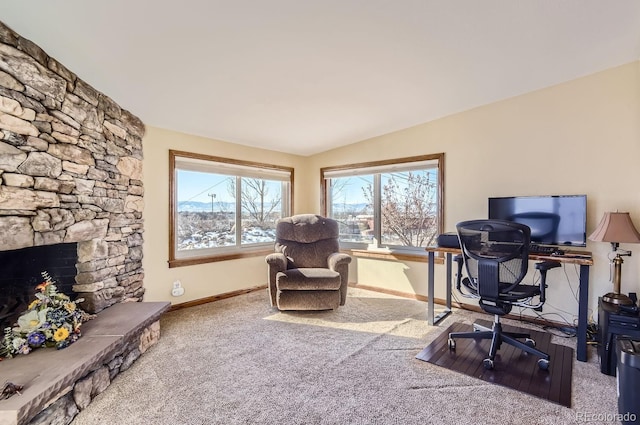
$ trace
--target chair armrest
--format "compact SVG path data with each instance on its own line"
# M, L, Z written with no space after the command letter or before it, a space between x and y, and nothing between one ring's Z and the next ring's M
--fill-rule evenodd
M457 264L457 270L456 287L458 291L462 293L463 292L461 288L462 275L463 269L464 259L462 254L458 254L453 257L453 259Z
M540 283L540 302L543 303L546 301L546 290L547 286L546 281L546 277L547 271L554 268L561 267L560 263L556 261L543 261L535 264L535 268L540 271L541 278Z
M340 253L333 253L329 255L327 260L328 264L328 268L335 271L342 265L348 265L353 260L348 254Z
M542 261L544 262L539 262L535 264L535 268L541 271L547 271L553 268L561 267L561 263L560 263L556 261Z
M287 260L286 256L282 253L273 253L266 256L265 260L271 269L278 271L285 271L287 268Z
M272 308L277 306L277 284L276 286L278 272L279 273L287 271L287 258L284 254L280 253L271 253L265 257L265 260L268 265L268 291L270 299L271 304Z
M327 261L329 269L338 272L340 275L341 281L340 294L341 298L340 305L345 305L346 301L348 287L348 283L349 265L353 259L347 254L337 252L329 255Z
M467 277L463 277L464 258L463 254L458 254L453 257L453 261L457 262L456 285L456 289L462 296L466 298L479 299L480 297L477 289L468 276Z

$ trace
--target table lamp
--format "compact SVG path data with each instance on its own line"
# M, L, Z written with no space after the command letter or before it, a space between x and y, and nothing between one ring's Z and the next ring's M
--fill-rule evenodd
M640 243L640 235L634 226L628 212L606 212L596 229L589 237L589 240L601 242L610 242L615 256L611 261L614 267L613 278L613 282L614 288L613 292L608 293L603 296L603 301L611 304L622 305L633 305L634 303L628 296L620 293L621 281L621 268L623 261L622 256L631 256L631 251L618 249L620 243Z

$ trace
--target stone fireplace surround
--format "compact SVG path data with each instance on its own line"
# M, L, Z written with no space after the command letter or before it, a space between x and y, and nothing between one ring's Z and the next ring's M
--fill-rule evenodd
M11 376L15 384L25 386L23 393L0 401L0 424L47 423L67 423L110 383L115 375L126 368L159 337L159 317L168 307L168 303L141 303L144 294L142 260L143 226L142 140L145 130L143 123L108 97L93 88L32 42L22 37L0 21L0 250L18 250L23 248L77 242L77 274L72 288L84 301L80 306L89 313L99 313L97 318L83 325L83 338L64 350L40 349L28 355L0 362L0 375Z
M71 242L78 242L78 274L73 288L85 301L81 306L91 314L122 301L141 301L143 294L142 245L143 237L142 137L145 131L143 123L103 94L95 90L30 41L23 38L0 23L0 179L0 233L2 237L1 250L13 250L26 247Z

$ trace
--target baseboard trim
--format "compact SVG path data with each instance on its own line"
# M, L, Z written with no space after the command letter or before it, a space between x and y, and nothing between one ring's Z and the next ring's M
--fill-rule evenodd
M393 290L362 284L358 284L351 282L348 286L362 289L416 300L426 302L428 301L428 297L423 295ZM543 326L547 326L559 328L572 328L577 329L577 326L570 326L563 322L558 322L539 318L520 315L508 314L504 318L511 319ZM454 307L470 311L486 314L479 306L452 301L451 305ZM434 298L434 303L440 305L446 306L446 299Z
M358 284L351 282L349 284L350 287L362 289L401 297L406 298L413 299L425 302L428 301L428 297L419 294L411 293L384 288L362 284ZM434 298L434 302L441 304L447 304L445 300Z
M172 305L168 311L173 311L196 306L261 290L267 289L267 285L261 285L253 287L229 292L186 302ZM423 295L373 286L351 282L350 281L349 286L355 288L392 295L424 302L428 302L428 297ZM533 317L508 314L505 318L522 321L542 326L547 326L559 328L578 328L574 326L569 326L564 322L559 322ZM479 306L461 303L452 301L452 307L486 314ZM440 305L446 305L446 299L434 298L434 303Z
M196 306L229 298L265 289L267 288L267 284L253 287L230 292L220 294L194 300L172 305L169 309L169 311L173 311Z

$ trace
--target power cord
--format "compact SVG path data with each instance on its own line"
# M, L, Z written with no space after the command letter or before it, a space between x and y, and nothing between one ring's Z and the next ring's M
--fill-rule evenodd
M564 310L553 305L547 300L545 304L546 306L556 310L557 312L540 313L532 309L527 309L535 314L537 318L547 323L542 324L531 321L531 316L523 314L524 308L520 308L519 321L525 323L533 324L545 331L562 338L573 338L577 336L577 318L574 318L574 323L570 323L561 313L573 315L571 312ZM594 322L591 309L587 313L589 313L586 338L589 345L598 345L598 324ZM571 292L577 303L579 303L578 290L574 285L567 271L567 267L563 264L563 271ZM549 316L553 316L560 319L566 326L551 324ZM531 280L533 284L539 284L540 278L538 270L532 274ZM462 300L458 296L457 291L452 290L452 297L455 302L462 304ZM577 277L578 272L577 267L573 267Z
M598 338L599 331L599 327L597 323L596 323L591 322L587 327L587 344L594 345L599 345L599 336Z

